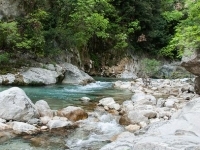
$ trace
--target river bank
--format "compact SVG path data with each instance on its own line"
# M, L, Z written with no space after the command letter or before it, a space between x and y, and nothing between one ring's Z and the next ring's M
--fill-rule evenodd
M56 139L60 137L65 140L58 141L56 142L62 143L60 149L91 149L93 150L102 148L103 149L114 149L118 148L135 149L133 148L141 149L149 145L151 145L150 149L156 148L162 146L162 148L172 149L176 149L181 146L184 150L192 146L193 147L198 148L200 143L198 142L199 138L199 131L197 127L198 118L194 119L198 114L197 110L193 108L193 106L198 107L198 95L194 93L193 80L189 79L181 79L171 80L165 79L152 80L151 84L146 87L140 78L133 81L116 81L113 85L114 88L119 89L124 89L129 90L132 94L129 99L124 98L120 104L117 100L117 97L105 97L100 99L98 106L94 104L95 109L89 112L85 111L87 115L80 120L75 120L69 124L64 123L62 127L55 128L55 132L52 129L48 124L53 121L57 120L64 121L70 121L68 116L63 117L50 116L51 119L47 119L40 125L36 123L35 127L40 130L40 133L31 134L28 139L31 141L28 145L31 143L33 147L28 148L41 149L45 146L52 144L53 132L59 135ZM170 143L169 139L161 137L165 135L169 136L173 139L180 139L180 141L175 140ZM2 138L0 139L5 139L5 130L1 130ZM3 121L4 126L9 125L9 122ZM154 135L156 137L151 140L147 139ZM143 143L139 142L138 139L143 139ZM183 141L187 141L187 145L182 143ZM188 136L193 140L187 140ZM41 140L47 137L47 141ZM5 143L1 145L8 146L5 141ZM133 141L129 144L129 139ZM159 132L155 127L158 126ZM10 129L14 131L13 126ZM42 120L41 116L38 120ZM45 128L45 132L41 130ZM106 144L111 142L111 144L106 145ZM35 147L37 144L40 147ZM170 131L168 134L168 128ZM28 136L23 137L23 139Z

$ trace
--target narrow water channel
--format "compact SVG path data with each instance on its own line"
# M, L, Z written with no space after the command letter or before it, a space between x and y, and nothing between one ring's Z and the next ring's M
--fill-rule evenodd
M130 99L132 94L130 91L126 90L114 89L111 84L118 79L104 78L95 78L96 82L89 84L85 86L79 85L63 85L65 84L39 87L21 87L25 92L30 99L35 103L37 101L42 99L48 102L49 106L53 109L60 109L71 105L81 107L88 112L92 112L92 115L87 119L82 122L80 127L72 131L60 134L54 133L44 133L36 135L31 136L27 136L15 137L11 134L8 134L7 138L1 141L0 142L0 150L55 150L59 149L62 150L67 148L73 150L85 150L89 149L94 150L99 149L108 142L114 136L122 132L123 128L117 124L116 119L112 115L96 111L97 112L93 112L96 105L101 98L108 97L114 97L115 101L121 104L124 101ZM86 103L81 101L80 98L85 96L88 97L92 100ZM5 86L0 86L0 92L11 87ZM37 142L38 139L40 141L39 144ZM44 143L40 144L42 140ZM98 120L98 122L95 121Z

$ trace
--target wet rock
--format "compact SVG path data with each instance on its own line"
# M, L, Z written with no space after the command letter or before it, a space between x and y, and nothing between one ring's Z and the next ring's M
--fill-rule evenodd
M88 97L83 97L80 99L84 102L89 102L91 99Z
M132 124L127 126L124 128L130 132L134 132L140 129L140 126L136 125L132 125Z
M50 120L47 124L47 126L49 129L60 128L68 126L71 126L73 124L69 121L55 120Z
M0 122L0 130L3 130L10 129L10 126L6 124Z
M37 109L39 114L40 114L41 117L47 116L51 118L53 117L53 113L49 106L47 102L43 100L40 100L36 102L35 105L36 109Z
M5 142L10 139L14 138L16 135L12 132L9 130L5 130L7 131L0 131L0 143L1 145L4 141Z
M88 118L88 114L81 108L79 107L69 106L67 107L62 109L58 111L57 115L59 116L68 118L69 120L74 122L80 120L82 120Z
M126 125L127 126L131 124L131 122L127 115L128 114L124 114L124 115L120 117L119 122L120 125Z
M20 134L24 133L31 134L37 133L39 130L34 126L26 123L20 122L12 122L8 124L12 127L12 128L16 134Z
M23 121L27 121L34 118L38 118L39 116L39 115L34 105L22 89L16 87L12 87L14 88L11 88L2 92L0 92L0 118L2 118L6 120L12 120Z
M114 104L116 103L114 99L111 97L106 97L108 98L104 98L100 100L98 105L108 106L109 107Z

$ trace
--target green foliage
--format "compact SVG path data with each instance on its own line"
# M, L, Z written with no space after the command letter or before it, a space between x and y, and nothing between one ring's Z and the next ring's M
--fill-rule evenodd
M157 72L159 70L160 66L160 62L155 59L152 59L146 58L141 61L141 66L142 70L146 75L151 76Z
M109 22L107 18L105 18L103 10L99 11L101 12L96 12L95 6L98 5L99 2L98 1L90 0L78 0L78 1L73 13L70 16L71 19L68 25L69 25L69 27L73 29L75 40L76 38L76 45L79 47L86 46L90 38L92 38L95 34L97 37L104 38L108 37L106 31ZM104 5L108 5L107 1L102 1Z
M184 16L183 12L176 10L172 10L174 11L166 11L162 14L165 19L169 22L174 21L178 21Z
M18 34L17 22L13 21L14 22L0 22L0 46L2 49L6 47L10 48L12 49L15 45L19 39L20 37L19 32Z
M196 49L196 50L200 48L200 28L199 23L200 17L199 13L200 3L199 1L190 2L192 1L187 0L186 2L187 6L185 9L187 12L187 16L189 16L185 19L180 21L180 22L176 27L176 31L175 35L170 42L168 46L163 48L161 52L163 55L173 57L181 57L183 53L184 50L188 51Z
M78 49L81 54L92 53L91 57L98 56L98 59L108 54L110 55L110 59L122 57L126 54L127 48L133 55L136 51L140 53L147 52L156 55L161 54L165 56L173 57L181 54L183 49L189 49L193 48L198 49L200 41L199 35L200 31L199 22L200 19L198 10L199 6L199 2L193 2L189 0L169 0L165 1L157 0L150 1L122 0L77 0L73 1L69 0L32 0L20 0L20 6L25 10L24 15L18 17L11 21L5 20L0 22L0 48L13 54L17 51L24 53L30 53L37 56L46 56L53 57L68 49ZM143 40L139 40L142 34L146 38ZM100 61L98 60L98 65L100 65ZM180 7L176 7L179 3Z
M0 62L1 64L5 64L9 62L9 54L7 53L2 53L4 54L0 54Z

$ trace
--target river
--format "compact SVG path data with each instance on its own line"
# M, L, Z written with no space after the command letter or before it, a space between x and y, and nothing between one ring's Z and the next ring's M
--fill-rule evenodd
M95 78L96 82L84 86L80 85L68 85L64 84L47 86L39 87L28 87L30 86L21 87L27 95L34 103L38 100L42 99L48 102L50 107L55 110L63 108L71 105L81 107L87 111L92 113L89 118L81 122L80 127L65 133L41 133L37 135L16 137L11 135L9 135L7 139L0 142L0 150L55 150L60 149L62 150L67 148L73 150L94 150L98 149L110 141L110 139L118 134L123 131L123 127L119 125L116 121L117 120L114 116L107 113L103 113L98 111L93 112L95 107L99 100L105 97L114 97L115 101L121 104L124 101L130 99L132 94L130 91L126 90L114 89L111 84L118 79L106 78ZM84 102L79 99L86 96L92 100L89 102ZM0 92L11 87L5 86L0 86ZM41 144L41 140L45 140L43 144ZM98 122L94 121L97 119L99 120ZM40 140L39 145L37 140Z

